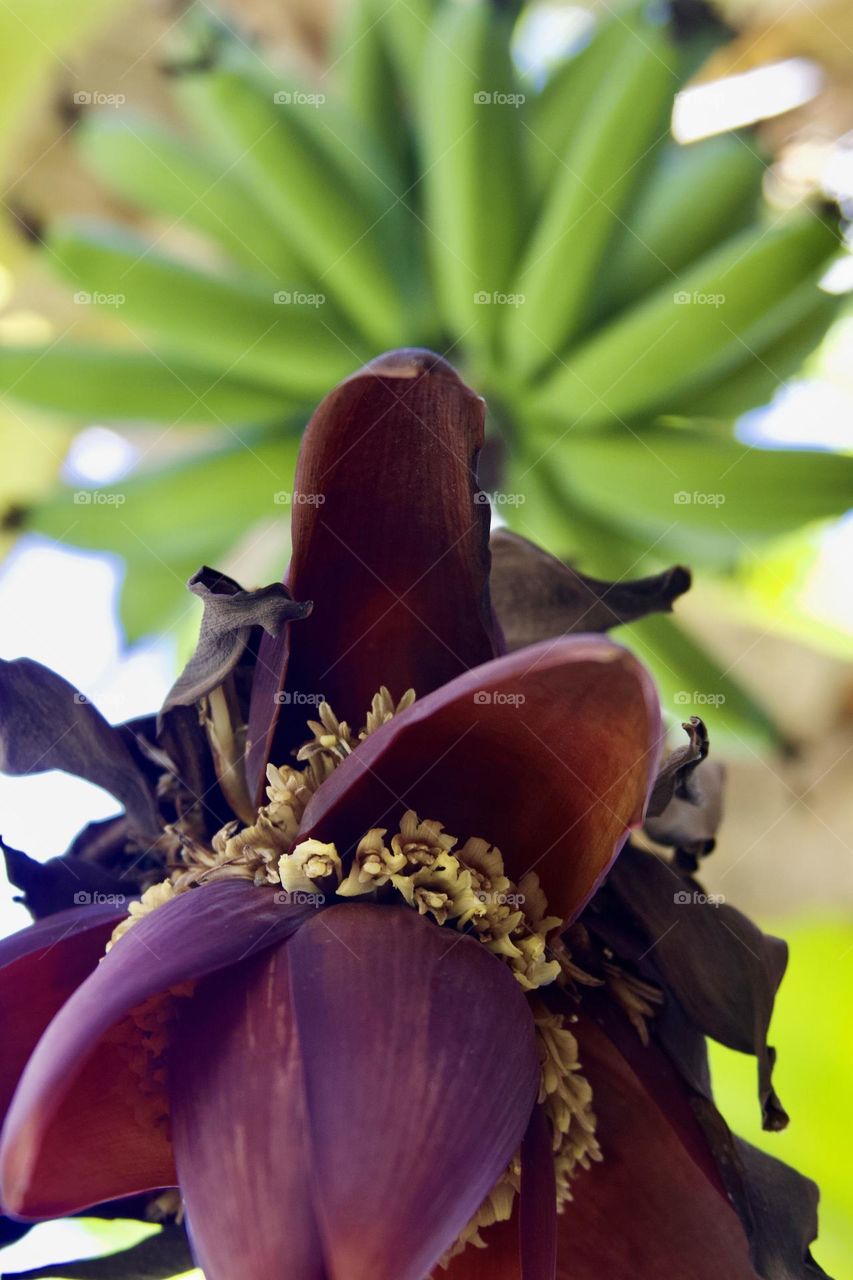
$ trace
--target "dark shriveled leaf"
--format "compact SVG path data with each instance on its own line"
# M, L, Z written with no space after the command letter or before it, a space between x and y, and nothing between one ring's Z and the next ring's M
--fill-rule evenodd
M504 528L492 533L490 541L492 564L489 586L493 605L510 651L559 635L577 632L602 632L620 624L631 622L654 612L670 612L675 599L689 589L691 578L687 569L677 565L658 575L629 582L609 582L587 577L526 539Z
M193 1263L184 1229L173 1225L164 1229L128 1249L108 1255L52 1265L15 1273L5 1273L7 1280L47 1280L54 1277L63 1280L168 1280L191 1269Z
M648 805L647 818L661 816L674 797L691 800L690 780L697 767L707 756L709 748L709 739L706 727L699 717L693 716L681 725L688 735L688 743L671 752L663 763L656 780Z
M707 730L699 717L694 716L682 725L690 737L687 744L671 753L658 775L648 809L645 830L654 842L676 849L676 866L687 872L695 872L699 859L713 851L719 826L722 819L725 769L720 763L707 759L709 744Z
M310 602L297 603L283 584L275 583L256 590L244 590L230 577L204 566L188 581L188 589L202 600L204 610L196 650L167 696L162 712L177 706L190 706L219 686L236 667L245 651L254 627L259 627L274 639L285 623L306 618L313 608Z
M817 1208L819 1192L815 1184L784 1164L733 1135L713 1102L705 1036L686 1016L677 1001L671 998L653 1024L652 1037L662 1046L689 1089L690 1106L701 1127L728 1194L737 1211L749 1239L753 1264L763 1280L828 1280L825 1273L811 1257L809 1246L818 1234Z
M785 1128L788 1118L771 1084L775 1052L766 1042L776 992L787 964L787 947L783 940L765 934L744 915L728 904L711 901L696 880L678 873L666 861L629 845L624 849L608 879L607 889L616 894L627 917L634 921L642 938L637 954L623 953L623 958L635 963L648 955L665 985L698 1028L727 1047L757 1056L758 1081L764 1128L774 1130ZM589 926L597 931L604 926L603 915L589 914Z
M0 836L0 843L10 883L22 891L21 900L36 920L59 911L92 902L113 904L120 910L138 891L132 881L125 880L93 862L72 856L54 857L43 863L32 859L28 855L5 844Z
M827 1274L811 1256L809 1245L815 1240L818 1231L817 1210L819 1194L816 1184L790 1167L735 1136L733 1144L743 1183L757 1228L752 1237L753 1258L757 1269L765 1280L829 1280Z
M0 771L17 776L59 769L87 780L105 789L123 804L131 824L140 833L156 835L160 826L153 795L117 729L110 725L97 709L64 678L31 659L22 658L11 661L0 660Z

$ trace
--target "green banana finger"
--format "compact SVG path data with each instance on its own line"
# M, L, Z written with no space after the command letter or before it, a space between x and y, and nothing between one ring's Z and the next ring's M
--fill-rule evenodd
M499 313L506 308L525 223L525 189L522 127L519 109L523 99L510 57L507 15L483 0L464 5L450 1L439 10L425 53L419 110L423 194L428 230L432 276L442 318L449 329L462 336L481 358L495 347Z
M635 541L631 531L585 503L580 494L566 484L567 471L557 475L555 468L517 458L507 484L528 495L527 503L506 509L511 522L519 532L540 542L556 555L569 557L585 571L616 579L625 572L626 555L631 556L632 574L652 573L664 567L670 550L652 544L646 531ZM726 671L707 649L671 616L653 616L617 629L613 634L641 655L654 673L664 708L680 717L680 701L676 695L685 691L721 694L714 708L713 735L729 734L736 739L764 747L781 745L782 734L766 711L734 677ZM628 493L638 490L641 463L633 460ZM737 550L736 538L730 537L729 557ZM622 489L623 508L630 506ZM680 541L675 554L682 555Z
M413 86L420 83L423 72L424 52L438 7L437 0L399 0L395 3L388 4L383 0L378 0L378 6L387 35L389 49L399 82L404 86Z
M685 146L672 141L666 145L631 210L628 226L622 229L612 253L607 256L595 315L612 315L643 296L659 283L668 279L719 242L749 224L754 219L766 165L753 138L729 134Z
M117 319L132 329L139 325L160 342L167 342L170 350L200 366L278 388L288 400L313 399L368 356L328 305L322 293L283 291L211 275L161 254L143 240L120 229L66 226L55 231L48 240L52 264L96 305L113 309Z
M641 6L634 5L629 12L620 12L603 16L584 48L563 59L552 68L544 85L528 105L526 121L530 136L526 140L530 158L530 175L537 197L541 198L560 169L562 159L574 134L586 126L590 105L606 79L623 42L626 20L635 20Z
M190 425L220 425L225 422L274 422L295 411L295 406L284 401L280 391L221 376L170 356L101 347L88 347L63 340L47 348L9 348L0 350L0 395L71 416L112 422L153 420Z
M632 189L645 166L646 157L667 132L670 107L677 86L675 51L665 31L642 17L623 23L613 35L619 41L607 77L597 83L581 125L572 133L518 269L515 290L526 302L506 316L507 346L517 376L529 380L568 346L584 319L601 259Z
M810 290L809 304L803 306L802 312L778 339L752 353L744 349L745 362L706 392L695 395L686 394L681 406L673 406L672 411L702 418L730 419L769 402L785 381L798 373L806 360L817 348L840 309L842 298L817 290Z
M263 209L225 165L156 121L123 113L99 112L86 119L78 135L84 159L99 179L119 195L151 214L162 215L179 224L186 223L220 244L232 258L254 274L280 282L307 284L307 272Z
M323 288L374 343L382 347L394 344L402 327L401 291L398 285L401 263L400 211L393 187L379 175L381 166L374 162L369 147L361 147L358 156L371 155L369 160L360 160L344 136L349 132L322 93L308 93L294 87L282 88L271 80L262 85L242 67L228 65L182 79L180 97L196 123L227 157L294 250L313 272Z
M355 0L336 29L337 40L330 72L341 89L341 96L350 105L363 126L370 131L393 168L394 186L401 198L416 179L413 171L414 145L406 120L407 105L403 97L389 47L387 14L376 0Z
M581 420L586 427L654 412L667 412L671 404L683 402L683 393L690 388L701 389L742 362L745 353L772 342L786 330L792 313L797 316L805 298L816 293L817 281L839 241L833 225L813 214L780 219L773 227L756 226L734 237L690 267L677 281L657 289L651 296L592 337L564 362L531 400L538 413L562 421Z

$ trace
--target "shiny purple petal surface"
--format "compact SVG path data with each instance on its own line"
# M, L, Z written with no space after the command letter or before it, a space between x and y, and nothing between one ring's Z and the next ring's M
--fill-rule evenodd
M307 1139L300 1054L291 1004L287 946L282 946L204 981L180 1018L170 1056L173 1138L178 1176L187 1210L193 1248L207 1280L325 1280L326 1275L313 1204L312 1173Z
M537 1094L538 1066L532 1019L522 991L506 967L476 942L439 927L408 909L358 904L331 908L308 922L288 946L294 1003L302 1052L318 1211L329 1271L338 1280L423 1280L477 1209L521 1142Z
M160 1100L150 1100L150 1075L160 1067L156 1060L148 1073L141 1070L139 1052L139 1008L149 999L239 961L288 937L313 909L280 903L274 890L256 889L247 882L221 881L188 892L152 912L129 931L67 1001L46 1030L24 1072L4 1126L0 1156L3 1202L12 1213L37 1218L73 1212L97 1202L174 1183L174 1168L165 1126L151 1121Z

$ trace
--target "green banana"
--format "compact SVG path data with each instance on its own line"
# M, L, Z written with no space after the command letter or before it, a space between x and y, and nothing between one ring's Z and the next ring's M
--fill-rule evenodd
M526 221L523 140L519 109L523 99L509 53L508 17L485 0L464 4L448 0L437 13L424 56L418 115L423 193L433 280L441 317L450 332L462 336L480 357L494 351L500 313L512 305L512 280Z
M686 146L668 141L631 209L628 225L621 230L617 241L604 266L595 315L611 315L642 297L658 284L668 279L720 241L752 222L756 214L766 162L756 149L755 140L730 133Z
M782 335L753 354L744 349L744 362L706 392L685 396L681 405L673 404L670 411L703 418L733 419L752 409L768 403L785 380L797 374L806 360L817 348L840 309L842 298L810 288L810 300Z
M84 300L113 310L117 318L131 329L140 326L169 350L201 367L280 390L286 400L314 399L369 355L326 303L323 293L284 291L212 275L167 257L136 236L110 228L98 229L70 225L58 229L48 237L48 249L62 273L79 290L85 290Z
M407 108L389 49L387 11L379 0L356 0L348 8L337 28L329 75L339 87L342 99L352 104L360 122L372 135L393 168L397 193L401 198L416 179L413 170L414 146L406 118Z
M392 0L391 4L384 0L378 0L378 7L387 35L389 51L397 73L398 80L402 86L413 86L420 83L423 73L424 50L435 20L439 0Z
M606 78L599 79L591 97L583 127L572 132L518 269L515 290L526 302L506 317L506 339L509 358L519 379L530 380L554 357L563 353L584 320L601 259L633 187L641 174L647 156L667 132L669 108L677 86L675 50L665 31L641 16L623 22L612 36L616 45Z
M537 197L541 198L560 169L562 159L574 134L588 126L589 107L619 53L627 20L635 20L641 6L633 5L632 10L603 15L584 48L562 59L552 68L540 91L531 99L525 119L530 135L526 140L530 156L530 175Z
M173 425L274 422L295 411L295 406L284 403L280 391L213 374L188 362L158 356L156 352L130 352L104 346L90 347L63 340L47 348L0 348L0 392L8 398L72 416L108 421L161 420Z
M354 148L349 140L355 123L341 116L324 95L272 80L259 81L257 72L230 60L217 68L180 79L178 92L187 110L279 227L281 235L318 278L320 289L329 294L373 343L381 347L393 345L402 328L403 312L398 273L403 273L400 211L396 195L369 147Z
M84 160L100 180L125 199L154 215L162 215L178 224L187 224L221 245L228 255L255 276L306 287L310 283L305 267L289 248L279 229L232 172L206 152L155 121L129 114L103 111L86 118L78 135Z
M796 315L808 294L815 295L816 281L839 242L834 227L814 214L781 219L774 227L751 227L704 256L672 284L667 284L577 348L533 396L530 403L539 414L562 421L581 421L585 427L669 409L670 403L683 402L686 389L703 387L743 361L743 354L773 341L784 332L792 312Z

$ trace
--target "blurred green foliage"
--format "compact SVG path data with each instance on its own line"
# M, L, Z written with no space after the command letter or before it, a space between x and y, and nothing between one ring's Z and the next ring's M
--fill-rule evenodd
M711 1063L716 1102L732 1127L738 1134L818 1181L821 1190L819 1239L814 1251L817 1261L837 1280L850 1280L853 1255L853 1181L850 1176L849 1144L844 1136L853 1133L850 1080L853 1063L853 1025L849 1016L853 990L853 923L838 919L761 921L761 926L786 938L790 946L789 968L778 994L770 1038L779 1055L774 1080L792 1121L783 1133L764 1133L754 1101L754 1061L721 1046L711 1045Z

